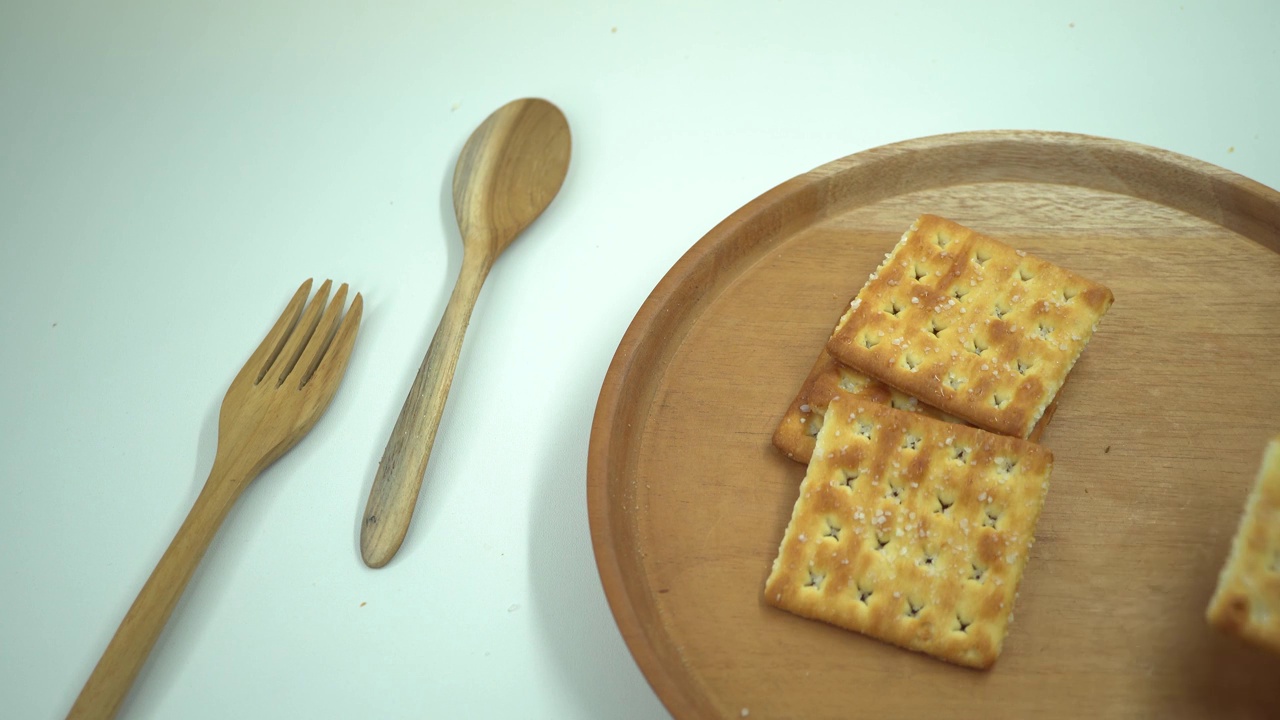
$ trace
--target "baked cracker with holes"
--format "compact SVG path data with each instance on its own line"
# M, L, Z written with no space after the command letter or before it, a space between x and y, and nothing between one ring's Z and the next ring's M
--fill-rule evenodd
M1028 437L1059 391L1113 300L1113 293L1104 286L945 219L923 214L908 230L856 297L826 347L838 361L939 409L987 430L1023 438Z
M790 459L803 463L808 463L830 399L839 394L887 405L903 410L921 413L944 421L962 423L963 421L921 403L916 398L903 394L840 363L823 349L800 390L773 434L773 444Z
M861 398L953 423L967 424L963 420L947 414L848 367L833 358L824 348L801 388L777 426L772 438L774 446L789 458L803 464L808 463L830 399L838 394ZM1055 414L1058 403L1056 397L1040 418L1028 439L1037 442Z
M793 614L828 623L966 667L989 668L1000 654L1048 485L1053 456L1046 448L1027 441L941 421L864 400L837 395L830 404L791 517L765 587L765 602Z
M1218 585L1207 610L1207 621L1218 629L1276 653L1280 653L1280 437L1268 443L1260 469L1236 533L1229 556L1220 574Z

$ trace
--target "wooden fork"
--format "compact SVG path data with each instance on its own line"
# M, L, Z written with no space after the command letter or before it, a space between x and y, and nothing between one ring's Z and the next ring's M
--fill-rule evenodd
M344 283L325 309L332 282L326 280L303 311L312 283L309 278L295 293L284 312L232 382L221 406L215 459L207 481L179 530L124 618L70 711L69 718L107 718L114 717L221 523L248 483L301 439L311 429L329 405L344 374L355 340L362 311L362 297L357 293L344 317L343 310L348 289Z

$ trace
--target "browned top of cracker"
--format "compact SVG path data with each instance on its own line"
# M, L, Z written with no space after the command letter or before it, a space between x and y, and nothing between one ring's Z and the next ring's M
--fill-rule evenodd
M1234 540L1230 555L1221 573L1218 586L1207 612L1209 622L1223 631L1280 654L1280 438L1275 438L1268 445L1258 475Z
M807 464L813 451L816 436L821 426L830 399L840 394L888 405L903 410L920 413L949 422L964 422L959 419L942 412L838 362L824 348L775 431L773 438L774 445L791 459Z
M984 429L1026 438L1057 393L1114 298L1110 289L943 218L922 214L859 293L827 347L838 361Z
M1026 441L940 421L871 402L840 396L833 398L765 590L766 602L790 612L829 623L962 665L986 668L999 656L1048 485L1053 457L1048 450Z
M790 459L806 465L810 460L830 399L840 394L881 403L898 409L915 412L948 422L965 424L965 421L938 410L838 362L824 349L775 430L772 439L774 446ZM1058 404L1056 397L1040 418L1028 439L1037 443L1051 421Z

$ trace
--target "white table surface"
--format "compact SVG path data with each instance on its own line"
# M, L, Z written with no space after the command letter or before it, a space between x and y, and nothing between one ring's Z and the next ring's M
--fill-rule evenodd
M61 718L208 475L216 440L216 411L228 383L304 277L335 277L365 294L365 322L343 387L319 426L247 491L222 528L121 713L143 718L666 717L666 712L629 655L608 609L593 561L584 494L591 417L607 365L634 313L668 268L719 220L766 189L822 163L884 143L951 131L1002 128L1065 130L1115 137L1180 151L1280 188L1280 4L1269 2L1070 3L650 2L220 3L177 2L0 2L0 599L0 718ZM462 255L448 192L454 160L470 131L493 109L520 96L544 96L561 106L574 130L571 170L559 198L498 262L477 305L409 538L389 567L373 572L359 561L358 523L387 435L449 294Z

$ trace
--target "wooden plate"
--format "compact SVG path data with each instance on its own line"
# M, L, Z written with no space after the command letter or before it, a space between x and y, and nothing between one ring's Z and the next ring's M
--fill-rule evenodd
M846 157L786 182L747 204L708 233L667 274L638 313L617 351L599 398L589 449L588 494L593 544L605 591L626 643L659 696L676 717L818 718L1181 717L1280 717L1280 660L1208 629L1203 616L1267 439L1280 427L1280 193L1222 169L1160 150L1112 140L1042 132L983 132L919 139ZM963 669L770 608L761 593L805 468L784 459L770 446L770 435L844 307L895 240L921 211L946 216L1109 285L1117 301L1074 372L1043 441L1056 455L1052 485L1003 656L989 673Z

